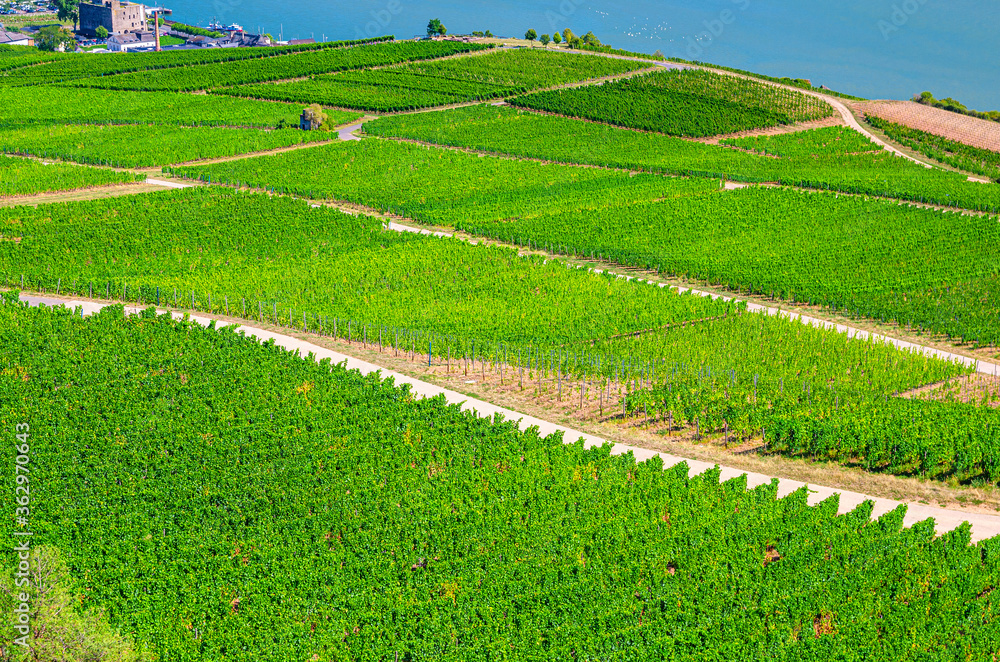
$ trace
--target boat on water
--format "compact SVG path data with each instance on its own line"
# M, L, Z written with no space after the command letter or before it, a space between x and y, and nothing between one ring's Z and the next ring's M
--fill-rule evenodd
M208 24L207 29L219 32L243 32L244 28L240 25L235 23L227 25L221 24L215 19L210 23Z

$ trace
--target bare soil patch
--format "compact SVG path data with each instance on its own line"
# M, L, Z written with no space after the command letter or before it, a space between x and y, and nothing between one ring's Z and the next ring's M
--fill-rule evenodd
M979 148L1000 152L1000 123L985 120L956 113L910 101L895 101L882 100L867 102L855 102L851 104L856 111L866 115L872 115L882 119Z
M980 374L959 377L943 382L933 384L901 394L902 398L939 401L946 402L959 402L975 404L983 404L995 408L1000 408L1000 376Z
M811 121L745 131L702 138L693 138L689 140L706 144L718 144L721 140L751 137L780 135L799 132L813 129L845 125L843 118L836 114L829 117Z
M79 201L138 194L147 192L169 190L165 187L143 182L116 184L63 191L56 191L27 196L16 196L0 198L0 207L9 207L21 205L37 206L42 204Z

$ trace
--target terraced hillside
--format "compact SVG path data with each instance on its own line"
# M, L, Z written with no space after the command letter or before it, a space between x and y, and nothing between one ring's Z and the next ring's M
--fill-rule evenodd
M1000 510L1000 263L997 258L999 186L896 157L823 91L678 68L650 55L384 38L264 49L213 49L98 56L0 48L0 150L0 306L0 408L13 474L1 500L0 539L25 555L0 562L0 609L29 622L0 618L0 660L628 660L990 660L1000 636L996 604ZM943 149L962 171L983 155L883 125L926 149ZM846 126L825 126L836 108Z

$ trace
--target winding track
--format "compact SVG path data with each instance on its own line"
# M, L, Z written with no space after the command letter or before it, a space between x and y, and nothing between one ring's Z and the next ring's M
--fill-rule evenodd
M254 327L239 325L235 329L262 342L272 338L277 345L305 356L312 354L317 361L328 358L337 364L345 364L348 369L356 369L363 374L380 373L382 378L392 378L396 384L409 384L414 394L423 397L443 396L449 404L459 404L462 409L482 418L492 418L497 415L517 422L522 431L535 426L541 435L561 434L566 444L582 438L586 447L611 443L604 439L488 403L378 366L293 337ZM808 503L814 505L834 495L839 495L838 514L848 513L866 500L874 503L872 518L877 518L903 505L908 506L903 525L908 527L932 517L939 535L968 522L972 525L972 542L1000 535L1000 516L961 512L912 503L877 498L853 492L805 484L798 481L778 478L721 466L721 480L726 481L746 474L749 489L777 480L779 498L808 486ZM686 462L691 476L703 473L717 465L621 444L613 444L612 454L632 453L638 462L659 456L665 468ZM89 315L99 311L108 305L89 301L56 299L21 294L21 299L31 305L80 307L82 314ZM207 327L213 320L219 328L231 324L213 317L191 316L190 320ZM125 308L126 314L138 314L142 309L134 306ZM179 319L184 315L174 312L173 316Z

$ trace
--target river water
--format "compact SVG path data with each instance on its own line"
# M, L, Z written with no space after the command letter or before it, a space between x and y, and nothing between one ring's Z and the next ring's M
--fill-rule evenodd
M351 2L324 0L163 0L176 20L205 26L212 20L242 24L248 32L271 32L275 37L337 40L388 34L405 39L423 32L429 18L440 18L451 34L490 29L495 35L520 36L530 27L540 34L558 32L569 26L577 35L592 31L604 42L619 48L706 61L774 75L806 78L834 89L864 97L904 99L928 89L939 98L950 96L977 110L1000 110L1000 59L994 55L1000 29L1000 1L987 0L631 0L626 2L606 0L518 0L503 2L483 0L358 0Z

